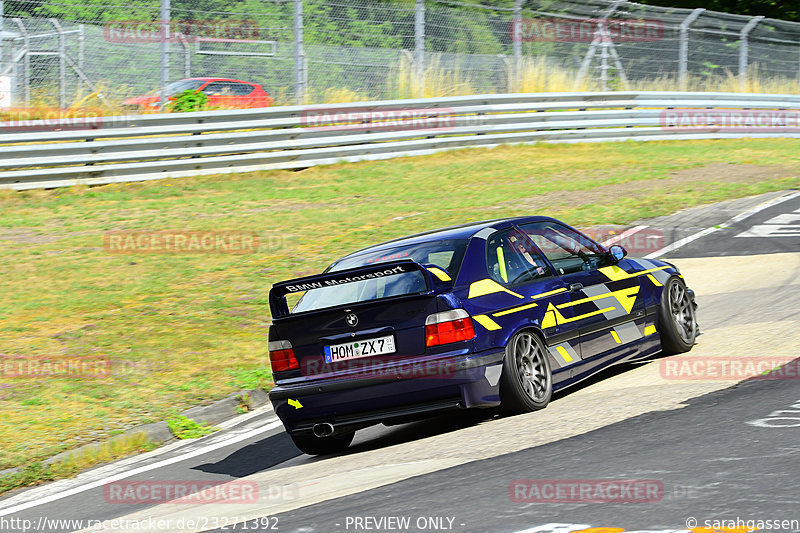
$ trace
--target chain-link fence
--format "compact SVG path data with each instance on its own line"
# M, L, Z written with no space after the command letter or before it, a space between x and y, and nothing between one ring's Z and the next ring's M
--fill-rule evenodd
M135 95L159 95L166 81L201 77L228 78L259 84L280 104L327 102L507 92L644 89L797 91L800 87L800 23L690 9L652 7L622 0L481 0L484 4L437 0L134 0L124 3L109 3L99 0L0 0L0 106L40 104L67 107L95 100L116 105ZM146 100L157 108L161 100ZM225 90L238 94L230 83Z

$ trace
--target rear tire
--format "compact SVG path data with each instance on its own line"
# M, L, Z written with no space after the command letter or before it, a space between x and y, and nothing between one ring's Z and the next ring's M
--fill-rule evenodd
M658 311L657 320L657 326L661 337L662 351L667 355L672 355L689 351L695 343L697 332L695 310L685 284L680 278L672 277L664 286Z
M323 437L317 437L313 434L295 435L290 435L296 447L305 454L312 455L325 455L342 452L347 449L353 440L355 432L351 432L338 435Z
M524 413L546 408L552 396L552 374L549 359L549 354L541 338L536 334L530 331L521 331L513 336L506 347L500 386L501 410L510 413Z

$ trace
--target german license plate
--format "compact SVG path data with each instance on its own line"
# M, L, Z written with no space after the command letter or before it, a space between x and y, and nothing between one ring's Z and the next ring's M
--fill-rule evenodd
M329 346L324 347L325 362L329 363L344 360L393 353L396 351L393 335L377 338L367 339Z

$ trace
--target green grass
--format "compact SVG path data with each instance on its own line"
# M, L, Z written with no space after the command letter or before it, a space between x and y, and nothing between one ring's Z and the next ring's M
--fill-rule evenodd
M0 378L0 469L28 464L139 424L169 419L181 410L246 388L270 386L266 333L270 323L267 295L270 285L279 280L317 272L344 253L397 236L466 221L535 213L551 214L577 226L627 222L721 200L799 186L800 151L794 139L547 145L462 150L422 157L312 168L299 172L258 172L105 186L0 193L0 280L0 355L26 358L103 357L111 361L111 373L92 377L60 376ZM122 230L223 230L257 232L261 244L256 254L109 254L103 248L103 232Z
M148 440L143 432L113 441L106 442L98 446L75 453L70 454L64 459L47 465L37 462L31 464L14 473L0 476L0 495L11 490L23 487L36 485L44 482L71 477L81 471L96 465L137 453L155 449L156 445Z
M207 423L201 423L184 416L177 416L167 421L168 426L174 435L180 439L193 439L203 437L218 430Z

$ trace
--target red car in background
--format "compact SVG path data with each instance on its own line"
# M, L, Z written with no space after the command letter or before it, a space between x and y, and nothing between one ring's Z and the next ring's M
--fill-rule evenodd
M175 95L187 90L198 90L208 95L208 107L237 108L257 108L270 106L274 100L259 84L233 79L221 78L187 78L170 83L166 88L168 97L172 101ZM160 107L160 95L143 95L129 98L123 101L122 106L137 108L144 110L155 110Z

